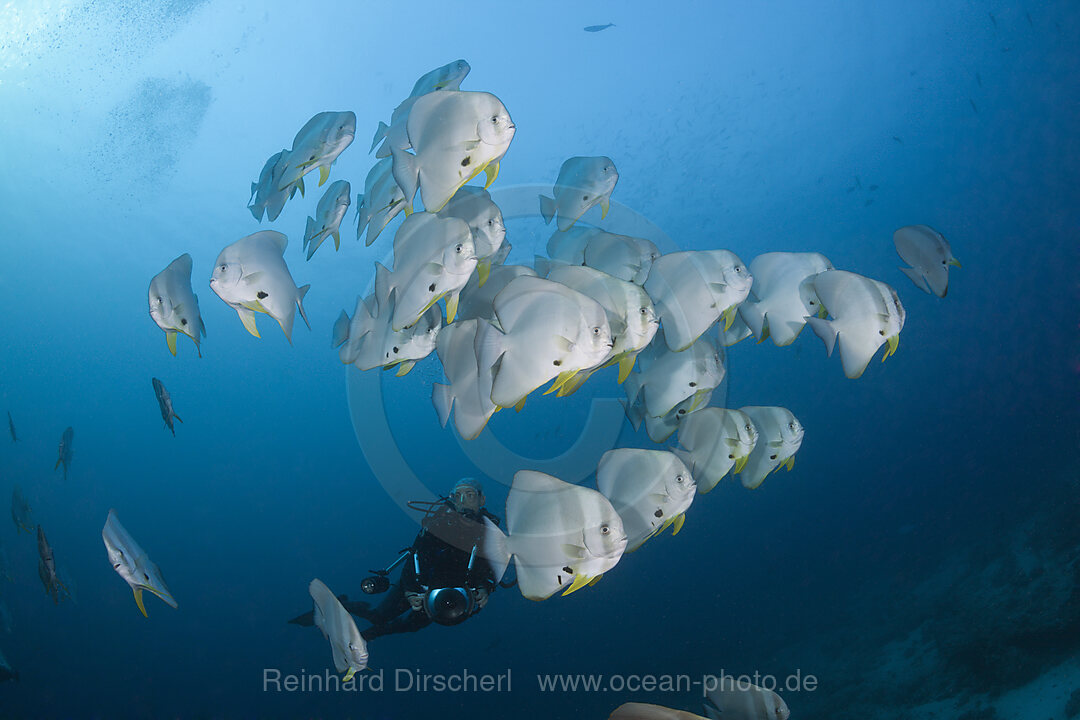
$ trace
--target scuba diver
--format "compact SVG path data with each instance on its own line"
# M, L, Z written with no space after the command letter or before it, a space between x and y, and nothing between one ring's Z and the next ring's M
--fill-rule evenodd
M376 570L360 583L364 594L390 593L374 608L368 602L350 601L345 595L338 598L349 612L373 624L360 633L366 642L387 634L415 632L434 622L444 625L457 625L481 610L497 586L512 587L514 583L499 584L490 565L483 556L484 517L499 526L499 519L484 508L485 500L481 484L473 478L463 478L453 488L449 497L433 502L409 502L409 508L425 512L421 529L413 543L385 570ZM313 610L288 622L307 627L313 625ZM391 584L388 575L399 565L403 565L397 584Z

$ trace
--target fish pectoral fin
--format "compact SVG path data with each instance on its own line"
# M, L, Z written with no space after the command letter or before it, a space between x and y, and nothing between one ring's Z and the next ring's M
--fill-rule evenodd
M586 555L586 550L582 546L568 543L561 546L561 548L566 557L572 559L583 559Z
M610 208L610 201L609 197L605 196L601 203L601 218L605 219L608 212Z
M262 271L255 271L250 273L242 275L242 281L246 284L250 285L258 281L263 278L264 274Z
M623 383L629 376L636 362L637 354L633 355L625 355L619 359L618 364L619 369L617 380L619 384Z
M176 356L177 352L177 331L166 331L166 339L168 348L173 356Z
M396 376L399 377L403 376L407 374L412 370L416 363L416 360L411 360L400 363Z
M527 396L523 397L513 406L516 412L520 412L524 408Z
M325 183L329 176L330 171L330 167L327 165L321 165L320 168L320 179L318 185L320 187Z
M747 463L749 458L749 454L748 454L736 459L735 466L734 464L733 474L738 474L742 472Z
M183 423L183 421L179 416L174 413L172 415L173 418L181 423Z
M344 676L343 679L344 682L348 682L352 680L355 673L357 669L350 667Z
M135 601L139 609L143 616L148 618L148 615L145 609L143 601L142 592L142 588L137 587L133 589Z
M793 468L794 462L794 456L790 456L784 463L780 463L786 468L786 470L790 472Z
M491 258L486 258L479 261L477 265L478 282L478 286L481 287L485 284L490 274L491 266Z
M962 268L960 261L955 258L950 258L948 262L949 265L952 266L959 268Z
M562 594L564 596L568 595L592 583L593 577L583 574L577 574L571 584Z
M593 586L603 577L603 573L601 573L591 579L588 584L590 587Z

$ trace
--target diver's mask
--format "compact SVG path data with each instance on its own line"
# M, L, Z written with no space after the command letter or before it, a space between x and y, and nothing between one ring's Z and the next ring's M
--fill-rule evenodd
M458 587L451 588L440 588L431 590L422 596L423 600L422 607L424 611L431 620L441 625L450 626L458 624L462 622L475 612L476 604L473 594L468 588Z

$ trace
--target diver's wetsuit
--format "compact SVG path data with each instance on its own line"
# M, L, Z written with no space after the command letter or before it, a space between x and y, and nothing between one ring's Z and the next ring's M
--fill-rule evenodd
M405 593L423 593L429 590L458 587L481 590L485 595L495 590L496 580L490 565L482 557L484 525L481 518L486 517L498 525L499 519L482 508L479 512L455 510L449 503L445 503L422 521L422 528L410 549L410 554L405 560L398 582L390 587L387 597L376 607L370 610L365 603L350 603L349 611L372 622L372 626L360 632L366 641L387 634L418 631L433 622L422 609L415 610ZM467 568L474 546L476 550L472 571ZM472 613L480 611L478 605Z

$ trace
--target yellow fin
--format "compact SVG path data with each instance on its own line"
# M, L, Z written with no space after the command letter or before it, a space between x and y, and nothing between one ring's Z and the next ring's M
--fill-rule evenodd
M328 165L320 165L320 179L318 185L320 187L325 183L329 176L330 170Z
M588 584L590 587L595 585L603 576L603 572L590 580Z
M176 356L177 352L177 332L173 331L167 331L166 336L167 344L170 351L173 356Z
M485 185L485 189L491 185L495 180L499 173L500 166L498 161L487 164L487 166L483 169L487 177Z
M442 294L435 295L424 307L420 312L421 316L441 299L444 297L445 293L440 293Z
M577 574L572 583L562 594L564 596L568 595L591 583L592 578L583 574Z
M962 268L960 261L955 258L951 258L948 262L949 265L954 266L958 268Z
M134 588L133 592L136 603L143 616L148 618L148 615L146 611L143 603L142 592L142 588Z
M240 318L245 328L249 333L257 338L261 337L259 334L256 324L254 313L239 313Z
M479 261L477 265L478 281L478 286L481 287L485 284L490 274L491 266L491 262L490 258L486 258Z
M786 469L789 473L793 468L794 462L794 456L792 455L782 464Z
M552 384L550 388L543 393L546 395L559 390L569 381L574 377L578 371L576 370L571 370L569 371L565 371L560 373Z
M635 364L636 360L636 354L631 355L625 355L620 358L618 362L619 369L618 376L618 383L621 384L627 379Z
M677 535L683 527L685 520L685 513L677 515L674 520L673 525L674 529L672 535Z
M733 474L737 474L741 473L747 463L749 458L749 454L748 454L736 459L734 466Z
M694 412L698 407L702 401L708 396L709 392L704 390L699 390L693 395L694 399L692 403L691 407L688 412Z
M353 677L356 671L355 668L350 667L344 676L343 681L348 682L353 679Z
M406 218L407 218L412 215L414 211L411 205L411 203L404 208L404 213Z
M460 295L455 293L447 296L446 299L446 316L448 324L454 322L458 308Z
M332 232L332 237L334 238L335 246L336 251L340 249L340 235L339 231Z
M403 376L407 374L412 370L416 363L416 360L411 360L400 363L396 376L399 377Z
M601 203L601 218L605 219L610 207L610 199L606 196Z
M524 407L527 396L518 401L514 406L515 411L520 412Z
M882 362L895 353L898 347L899 342L899 338L898 334L892 336L887 339L888 348L882 358Z
M733 305L724 310L721 317L724 319L725 325L725 332L729 330L734 321L737 310L737 306Z

